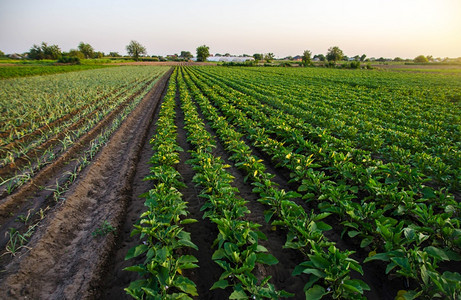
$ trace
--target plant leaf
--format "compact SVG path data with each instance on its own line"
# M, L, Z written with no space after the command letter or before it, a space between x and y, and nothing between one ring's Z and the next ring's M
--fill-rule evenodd
M274 265L278 263L278 260L272 255L268 253L257 253L257 258L256 262L259 263L270 265Z
M305 292L305 298L311 300L316 300L320 299L325 295L327 294L324 288L318 285L314 285L314 286Z
M209 289L211 290L218 289L216 288L224 289L228 287L229 285L228 281L224 279L222 280L220 280L214 283L212 287Z

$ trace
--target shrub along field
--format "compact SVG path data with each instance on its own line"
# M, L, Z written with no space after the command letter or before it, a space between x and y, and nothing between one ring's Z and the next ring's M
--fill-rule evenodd
M120 128L129 133L104 147L128 158L107 161L108 172L95 175L92 169L105 168L104 158L89 166L88 176L71 182L77 187L57 196L63 207L48 218L51 225L38 228L44 240L61 211L82 201L88 205L83 225L70 227L75 220L69 219L69 232L61 232L61 240L55 251L66 255L53 258L49 264L72 270L61 277L57 267L44 267L52 259L36 250L50 242L28 241L26 227L17 231L27 239L13 240L14 231L10 230L5 253L32 251L32 255L15 258L0 277L0 286L13 295L20 293L39 298L52 290L54 297L84 296L97 298L180 299L277 299L282 298L331 299L459 299L461 288L460 184L461 180L461 73L421 73L375 70L344 70L316 68L178 66L161 78L165 88L155 85L156 99L148 95L134 104L132 120L145 120L136 127ZM29 151L75 123L74 112L88 121L96 110L101 114L88 129L99 122L109 108L123 102L109 99L142 97L166 71L167 67L121 67L3 81L2 144L3 168L18 166L32 156ZM4 190L13 197L23 189L22 177L11 171L4 181L16 184ZM73 252L77 248L74 268L67 267ZM123 142L141 136L139 146ZM9 266L24 259L18 272ZM126 144L126 152L111 150ZM82 282L79 270L89 273ZM17 222L27 223L25 213ZM38 165L36 161L19 171ZM68 132L72 141L78 137ZM57 233L50 231L51 240Z
M20 66L5 66L0 64L0 79L29 76L44 75L69 72L80 71L85 70L103 68L111 66L109 65L48 65L42 65L44 66L36 65L32 66L28 65Z

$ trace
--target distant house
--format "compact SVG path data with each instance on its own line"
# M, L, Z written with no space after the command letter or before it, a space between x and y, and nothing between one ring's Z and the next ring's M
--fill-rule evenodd
M296 61L302 61L302 56L298 55L292 58L294 59L291 60Z
M213 57L209 57L208 56L207 61L216 62L241 62L250 61L254 61L254 58L252 57L244 57L230 56L226 57L222 56L221 57L215 56Z
M9 54L8 57L12 59L20 59L24 58L20 55L16 53L12 53L14 54Z

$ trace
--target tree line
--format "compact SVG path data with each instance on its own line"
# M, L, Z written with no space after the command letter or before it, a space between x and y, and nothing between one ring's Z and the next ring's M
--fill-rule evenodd
M28 59L43 60L41 59L60 60L63 62L77 62L81 59L91 59L107 57L123 57L117 52L109 52L106 56L103 52L97 51L88 43L80 42L76 49L72 49L67 52L62 52L58 45L50 45L44 41L40 45L34 44L27 54ZM305 50L301 56L302 65L307 66L312 65L313 60L324 62L329 66L335 66L337 62L344 60L350 61L351 67L358 67L361 62L370 61L365 54L347 57L337 45L329 48L326 54L317 54L313 56L311 50ZM128 55L137 61L147 54L146 48L137 41L132 40L126 47ZM210 54L209 47L204 44L196 48L196 60L200 62L206 61ZM420 55L412 60L416 63L441 62L447 61L448 59L435 58L429 54L428 56ZM275 58L275 54L270 53L256 53L252 55L256 63L260 61L265 61L270 64ZM167 58L175 60L189 60L194 57L190 51L181 51L180 55L176 54L167 56ZM410 61L397 57L391 61ZM160 60L167 60L160 56L151 56ZM389 61L389 59L380 58L375 61ZM232 56L228 53L222 55L217 53L216 56ZM0 50L0 57L5 57L4 53ZM245 57L250 57L250 55L242 55ZM287 57L289 61L293 57Z

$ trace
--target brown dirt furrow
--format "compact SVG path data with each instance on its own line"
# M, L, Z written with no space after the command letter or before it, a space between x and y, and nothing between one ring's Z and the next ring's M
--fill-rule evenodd
M104 268L115 242L115 236L111 233L104 237L93 237L91 233L100 226L102 221L107 220L115 227L119 228L125 214L125 209L131 195L131 184L136 171L136 163L148 132L149 125L171 72L170 70L149 93L129 116L78 182L69 193L67 199L38 231L29 245L31 250L8 265L6 269L7 275L0 284L1 293L9 298L56 299L83 299L94 298L92 287L97 286L105 272Z
M131 236L131 233L134 228L133 225L139 221L140 215L147 209L144 205L144 199L139 196L147 192L152 188L152 182L143 180L150 172L150 160L154 153L151 145L149 141L154 134L159 111L161 106L161 102L159 102L149 124L146 138L144 139L141 151L136 163L135 173L130 183L131 189L129 190L128 201L116 240L109 259L106 263L101 274L101 279L99 283L95 282L91 288L92 298L97 299L108 299L112 300L121 299L133 299L123 290L133 281L139 279L137 273L123 270L126 267L142 263L144 259L141 257L125 261L125 257L129 249L139 244L139 236Z
M15 193L0 200L0 224L4 224L11 216L15 216L15 212L19 209L36 193L39 188L38 187L45 185L48 180L62 173L63 167L78 156L81 151L88 147L88 143L100 133L115 119L125 106L140 93L136 93L111 112L99 123L85 135L75 142L73 146L59 157L57 160L40 171L33 179L23 186L18 189Z

